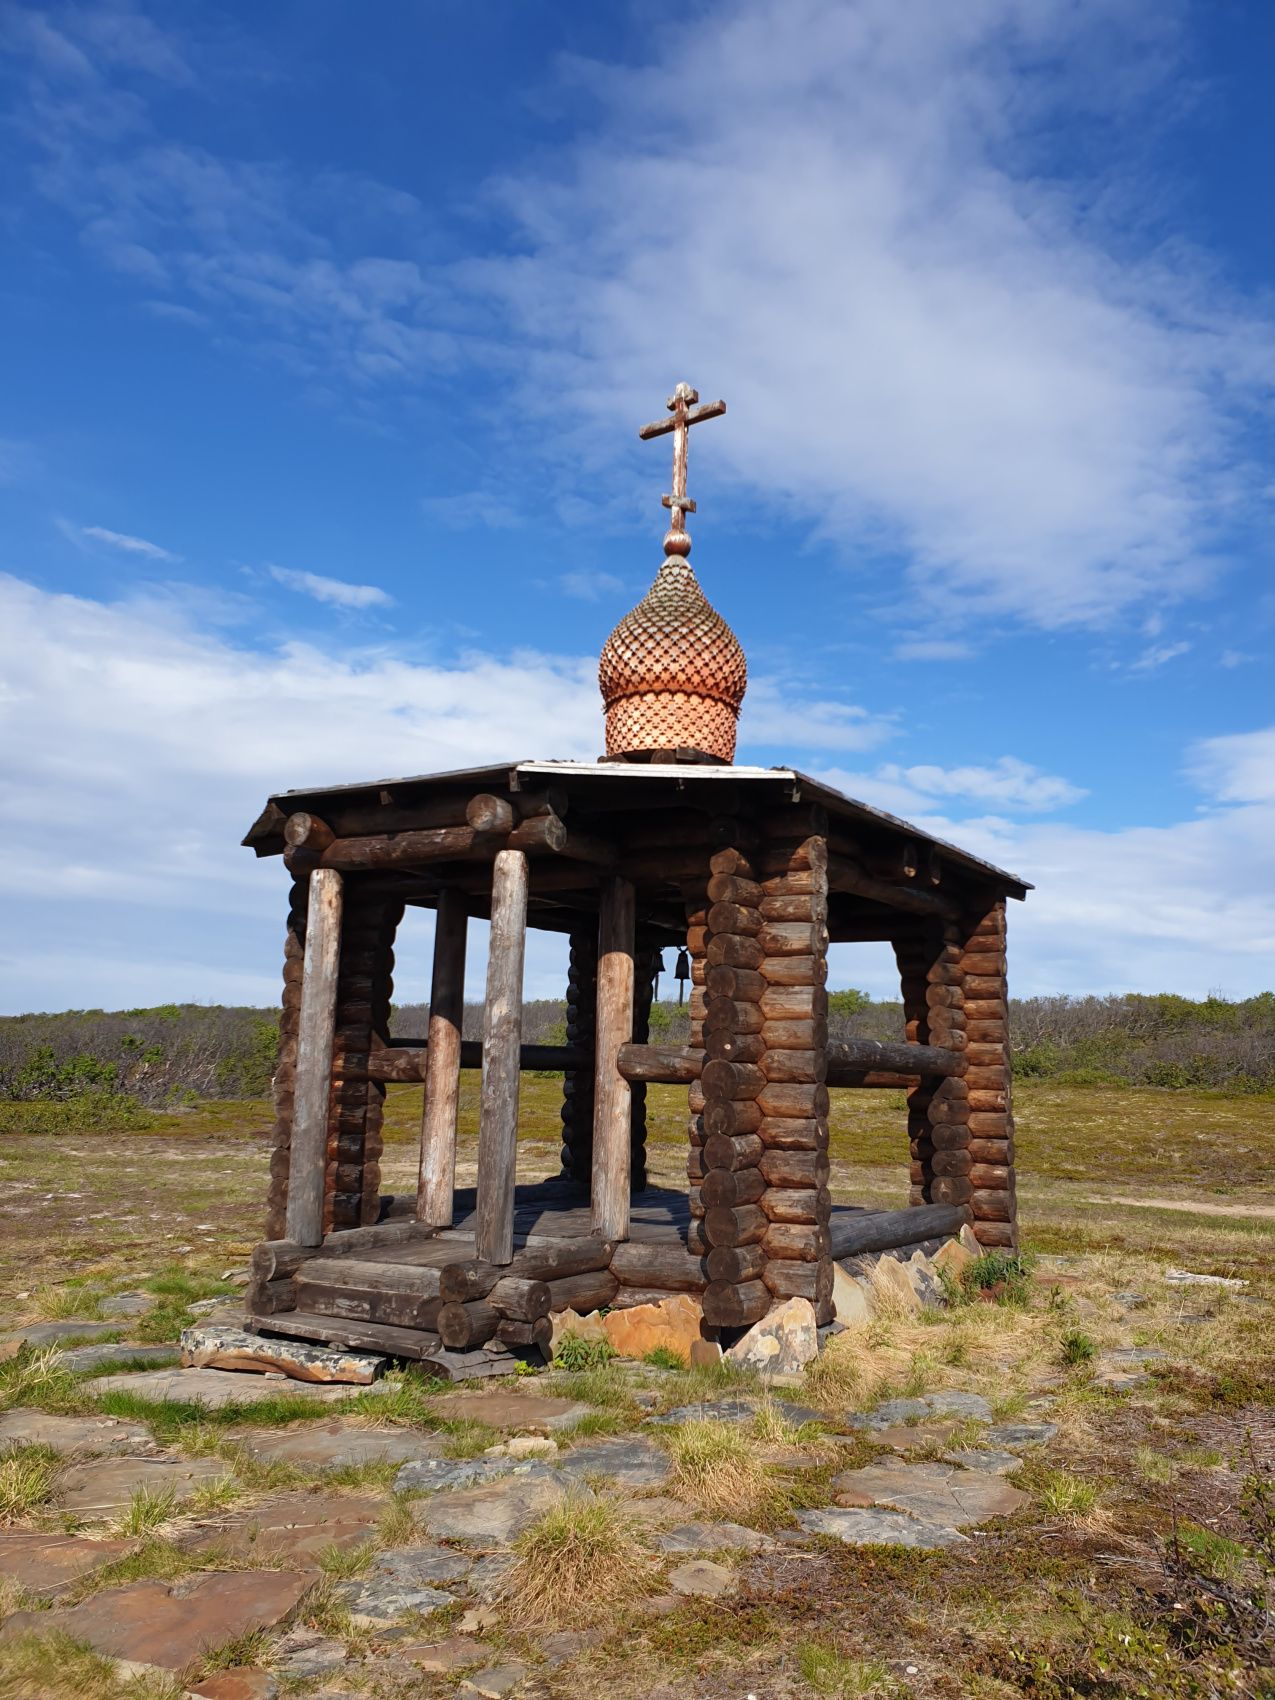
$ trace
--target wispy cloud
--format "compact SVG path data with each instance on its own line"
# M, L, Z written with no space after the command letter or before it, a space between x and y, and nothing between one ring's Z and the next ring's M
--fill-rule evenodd
M179 563L182 557L146 539L134 535L122 533L97 525L73 527L60 526L64 534L68 532L90 542L102 544L118 551L152 560L173 564Z
M271 578L282 586L326 604L344 609L355 610L391 605L394 599L380 587L352 583L302 570L291 569L275 565L268 565L266 570Z
M1202 792L1219 803L1275 803L1275 725L1261 730L1200 740L1188 750L1187 771Z
M1133 672L1146 672L1156 670L1190 651L1192 645L1185 640L1150 646L1136 659L1130 665L1129 670Z
M798 682L761 676L750 680L741 715L740 743L781 748L788 754L795 749L832 749L860 751L873 749L897 735L899 726L894 715L875 714L861 706L836 700L806 697Z
M623 581L609 573L593 570L564 572L557 580L558 588L566 595L575 599L591 602L609 600L623 592L625 588Z
M932 638L905 640L896 645L893 653L895 660L908 661L957 661L970 658L975 652L973 645L961 639Z

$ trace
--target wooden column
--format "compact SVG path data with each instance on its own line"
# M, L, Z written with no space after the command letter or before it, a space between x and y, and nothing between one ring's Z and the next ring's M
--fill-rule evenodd
M757 883L750 843L756 835L741 825L734 835L735 844L711 855L704 966L703 1065L702 1074L703 1176L700 1189L709 1281L703 1297L704 1321L714 1327L745 1327L759 1320L771 1306L772 1294L761 1278L766 1263L762 1242L768 1219L758 1204L767 1186L758 1164L764 1149L758 1133L763 1113L757 1100L766 1083L757 1061L763 1052L760 966L765 952L759 941L761 888Z
M650 1018L654 995L655 968L660 955L659 937L639 932L635 943L633 1039L637 1043L647 1043L650 1036ZM647 1181L646 1144L647 1125L646 1110L647 1088L645 1083L630 1081L630 1195L646 1190Z
M962 959L966 1032L964 1083L967 1089L969 1178L973 1232L983 1246L1018 1249L1010 1040L1008 1022L1005 902L1000 901L965 925Z
M931 1151L928 1202L968 1207L973 1188L970 1175L968 1086L960 1076L953 1076L934 1083L927 1112ZM961 929L948 922L935 934L936 950L925 972L928 1044L963 1053L966 1046L963 953L960 943Z
M478 1258L498 1265L512 1261L518 1119L523 976L528 892L528 866L525 852L505 849L494 857L480 1099L475 1250Z
M594 1102L598 932L596 921L585 927L574 928L570 935L566 1017L566 1044L587 1054L587 1066L565 1070L561 1116L563 1127L561 1158L563 1176L586 1188L591 1187Z
M306 922L309 898L309 877L295 877L291 889L284 955L283 990L279 1024L278 1056L272 1084L275 1113L265 1236L267 1240L283 1239L285 1230L291 1138L295 1104L298 1035L302 985Z
M343 896L343 876L334 870L320 869L311 874L298 1030L294 1117L292 1129L285 1228L286 1237L304 1246L318 1245L323 1238L327 1143Z
M452 1225L453 1205L468 916L464 895L448 888L439 895L436 917L417 1203L417 1219L435 1228Z
M610 877L601 888L599 919L592 1194L592 1234L606 1240L627 1240L629 1233L631 1114L630 1087L617 1068L619 1047L631 1041L634 1003L635 898L633 884L620 877Z
M689 1048L702 1051L705 990L708 906L705 880L696 887L683 886L683 896L687 923L686 946L691 965L692 980L689 1001ZM688 1203L691 1217L687 1239L688 1251L697 1256L705 1256L709 1249L703 1225L705 1211L701 1191L704 1174L703 1149L706 1138L703 1117L705 1100L702 1083L697 1079L688 1087L688 1151L687 1155Z
M347 878L342 922L328 1131L324 1221L325 1232L375 1224L379 1215L384 1083L370 1078L369 1056L388 1044L395 934L403 912L403 903L365 889L361 880Z
M819 1324L832 1320L831 1198L829 1188L827 1054L828 849L825 836L816 832L797 839L778 836L770 840L761 868L759 1002L762 1015L760 1068L767 1081L758 1101L764 1115L758 1129L764 1148L759 1165L767 1185L758 1202L766 1218L764 1283L777 1299L800 1295L813 1303Z

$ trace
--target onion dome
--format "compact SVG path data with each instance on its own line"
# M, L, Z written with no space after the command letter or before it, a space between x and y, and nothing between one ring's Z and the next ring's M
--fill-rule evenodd
M617 624L602 649L598 676L606 712L606 754L608 759L647 758L688 747L728 765L734 758L738 715L747 684L746 656L732 631L706 598L686 557L669 552L647 596Z
M665 559L647 596L617 624L602 649L598 677L606 713L606 759L649 760L688 752L726 764L733 762L739 710L746 690L747 672L743 650L729 627L704 596L688 559L692 544L683 519L696 508L685 492L689 426L725 413L724 401L698 405L698 392L682 382L666 403L672 417L641 428L642 439L673 433L673 490L662 501L670 510L670 528L664 540Z

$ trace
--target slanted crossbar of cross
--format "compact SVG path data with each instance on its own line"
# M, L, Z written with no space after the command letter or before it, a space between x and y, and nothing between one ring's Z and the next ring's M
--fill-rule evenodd
M666 404L672 417L644 425L639 432L639 438L646 440L672 432L674 437L672 491L662 498L663 505L670 509L670 533L685 534L685 514L696 512L696 504L687 496L688 434L690 426L725 413L727 405L721 399L700 405L698 392L686 383L679 383Z

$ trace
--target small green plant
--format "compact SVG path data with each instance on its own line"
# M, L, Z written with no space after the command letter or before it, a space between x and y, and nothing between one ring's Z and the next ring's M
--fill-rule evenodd
M962 1283L968 1293L1009 1306L1025 1307L1030 1299L1031 1260L1023 1255L997 1249L982 1252L963 1272Z
M1092 1513L1098 1506L1101 1496L1100 1486L1061 1469L1041 1467L1034 1472L1029 1485L1042 1508L1051 1515L1070 1521L1079 1521Z
M142 1536L162 1525L172 1516L177 1496L172 1486L155 1491L144 1485L134 1490L128 1505L116 1522L116 1532L122 1536Z
M560 1338L553 1360L554 1366L571 1372L584 1371L604 1367L616 1357L615 1349L605 1340L586 1339L568 1329Z
M350 1580L363 1574L368 1570L375 1552L375 1545L367 1540L351 1547L343 1547L333 1544L322 1549L318 1556L319 1567L325 1575L335 1580Z
M1243 1545L1192 1522L1182 1521L1174 1528L1173 1541L1177 1566L1222 1581L1235 1581L1241 1576L1248 1558L1247 1550Z
M654 1367L667 1370L678 1371L686 1369L687 1361L683 1356L668 1346L657 1346L643 1356L643 1362Z
M1097 1344L1090 1336L1081 1329L1072 1327L1067 1329L1061 1336L1060 1351L1062 1362L1069 1367L1075 1367L1089 1363L1096 1357L1098 1349Z
M826 1644L808 1641L797 1648L798 1667L805 1682L820 1695L837 1697L837 1700L860 1700L880 1691L889 1678L889 1667L882 1660L858 1660L840 1654Z

